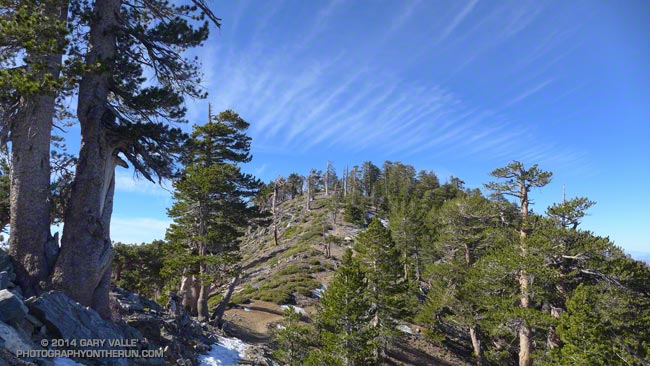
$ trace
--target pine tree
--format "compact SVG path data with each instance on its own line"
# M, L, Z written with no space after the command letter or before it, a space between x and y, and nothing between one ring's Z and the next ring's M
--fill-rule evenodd
M558 331L563 343L560 353L553 363L560 365L594 365L598 366L633 365L641 365L648 362L649 327L648 302L647 296L631 293L623 289L612 288L605 285L590 286L585 284L580 284L567 301L567 312L561 316L560 324ZM644 300L646 313L638 313L639 306Z
M504 194L516 197L519 201L519 205L521 212L521 221L519 230L520 240L520 256L525 259L527 257L528 247L526 240L531 228L529 220L529 193L532 188L546 186L550 181L552 173L540 170L535 164L527 170L522 163L517 161L514 161L506 166L495 170L491 173L495 178L505 179L505 182L493 182L486 184L486 188ZM519 339L520 343L519 358L519 366L532 366L533 358L532 360L533 344L531 330L525 319L519 327ZM523 309L531 308L530 291L531 275L523 268L519 274L519 280L521 293L520 304Z
M274 359L283 365L292 366L303 366L309 353L309 348L313 342L313 331L309 325L300 322L301 315L291 307L284 311L283 315L284 319L279 329L274 332L273 337L273 341L277 347L272 355Z
M298 196L303 194L303 188L302 190L303 182L301 176L296 173L291 173L287 178L288 192L291 200Z
M250 138L244 132L250 126L233 111L224 111L203 126L195 126L181 160L186 164L180 178L174 182L174 204L167 214L175 220L168 230L167 236L170 241L182 246L191 253L180 275L195 275L200 283L200 290L197 301L198 318L206 321L209 317L207 303L213 282L233 268L238 259L239 240L248 221L257 216L257 209L248 204L248 200L256 195L260 182L249 174L242 173L238 165L250 161Z
M373 353L375 360L379 361L386 357L386 353L389 343L399 334L396 328L399 320L405 318L409 313L409 306L411 302L408 295L408 283L403 276L403 264L401 260L401 254L391 237L390 231L384 228L382 223L375 217L371 222L367 230L360 233L355 244L355 248L361 255L362 260L366 269L368 281L368 290L372 318L370 323L376 334L373 344Z
M373 193L373 189L375 184L379 179L381 172L379 168L370 161L367 161L362 164L361 169L361 179L360 183L363 194L368 197L371 197Z
M12 200L10 211L10 250L16 266L16 280L27 296L37 295L48 282L59 244L52 240L50 232L50 206L49 202L50 170L50 144L58 99L69 87L67 80L61 78L62 60L66 47L66 21L68 13L68 1L63 0L19 1L0 0L0 105L0 144L4 146L7 141L11 140L11 162L12 170L10 187Z
M358 259L354 258L351 249L347 249L343 257L342 264L338 269L331 284L325 291L321 300L321 307L318 323L322 333L321 337L324 345L323 351L337 356L341 361L342 365L350 366L365 365L369 364L371 353L370 343L375 331L367 326L371 319L371 300L369 296L367 279Z
M466 197L458 198L445 202L437 214L440 227L438 247L442 256L439 262L431 266L429 276L431 286L424 307L418 318L433 326L442 319L462 326L469 336L478 365L483 364L483 348L481 339L480 322L485 315L485 310L481 305L481 290L471 280L472 276L480 276L475 265L477 258L481 257L483 252L495 244L495 221L499 216L488 200L478 194L472 194Z
M208 17L218 26L219 21L200 0L194 0L192 5L174 5L167 1L117 0L75 3L71 13L80 21L79 28L87 30L87 37L79 37L85 43L75 48L76 55L84 60L78 87L77 111L81 132L81 143L70 200L66 212L60 251L52 276L52 285L86 306L91 306L104 316L108 316L108 297L112 252L109 227L112 212L116 165L127 167L130 163L137 173L152 181L173 177L174 166L184 135L179 128L171 127L169 123L184 122L184 97L206 97L198 85L200 81L199 64L182 56L187 49L201 45L209 33ZM144 77L149 72L154 78Z

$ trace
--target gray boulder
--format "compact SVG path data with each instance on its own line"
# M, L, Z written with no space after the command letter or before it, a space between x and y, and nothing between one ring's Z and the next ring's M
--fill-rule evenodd
M12 283L11 284L11 279L9 274L8 271L0 271L0 290L3 290L8 288Z
M15 355L18 350L28 350L35 349L35 346L27 339L16 330L3 322L0 322L0 348L6 349Z
M19 321L23 319L27 313L27 309L23 303L16 295L9 291L5 289L0 290L0 321L5 322L15 321Z
M130 314L146 312L153 313L161 313L164 309L154 301L150 300L145 297L127 291L118 287L114 287L109 294L111 301L117 305L122 313Z
M25 302L29 308L29 312L47 328L48 337L72 340L101 339L107 340L105 346L93 348L98 349L109 349L108 340L125 338L118 326L101 318L95 310L83 306L68 297L62 292L51 291L29 299ZM119 359L96 359L88 360L91 364L100 365L128 365L128 360L121 358Z
M92 309L83 306L68 297L62 292L51 291L43 294L38 297L30 298L26 302L30 312L32 314L47 327L50 332L65 339L122 339L123 335L116 325L101 318L97 312Z
M126 321L126 324L136 329L145 337L149 340L157 344L161 342L161 329L163 326L163 320L158 317L153 316L148 314L135 314L128 317Z
M12 353L7 350L0 347L0 366L41 366L31 362L27 362L21 359L15 357Z

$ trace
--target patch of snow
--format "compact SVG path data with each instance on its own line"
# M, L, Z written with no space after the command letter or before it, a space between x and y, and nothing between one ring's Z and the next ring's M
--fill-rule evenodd
M86 366L86 365L76 362L73 360L69 358L57 357L58 358L53 358L53 362L54 366Z
M400 324L395 328L405 333L412 334L414 334L414 332L409 326L402 324Z
M246 351L249 346L242 341L236 338L223 337L219 336L219 343L213 344L207 354L199 356L198 359L200 366L234 366L239 365L240 358Z
M324 284L321 285L321 286L313 291L313 296L319 298L321 298L323 294L323 293L327 288L328 287Z
M250 308L246 307L245 307L242 309L246 312L250 312L252 310Z
M291 305L281 305L281 307L283 310L292 309L296 312L303 315L306 315L306 313L304 309L303 308Z

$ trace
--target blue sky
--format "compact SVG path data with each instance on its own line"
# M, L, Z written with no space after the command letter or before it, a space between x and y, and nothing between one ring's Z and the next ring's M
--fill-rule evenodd
M245 169L266 180L295 171L303 173L314 167L322 169L330 159L338 170L370 159L379 165L385 160L398 161L436 172L442 181L453 175L464 179L469 187L479 187L490 179L489 172L516 159L554 172L553 183L534 194L536 211L542 212L549 204L561 200L563 184L569 197L586 196L597 202L582 226L609 238L630 252L650 252L649 197L650 165L650 4L646 1L335 1L247 1L214 1L212 10L223 19L223 29L214 31L204 47L194 52L203 62L205 88L209 91L213 110L233 109L251 123L254 160ZM171 204L170 193L150 183L133 179L132 172L118 168L112 236L117 241L140 242L163 237L168 221L165 211ZM206 120L207 100L189 101L189 120L198 124Z

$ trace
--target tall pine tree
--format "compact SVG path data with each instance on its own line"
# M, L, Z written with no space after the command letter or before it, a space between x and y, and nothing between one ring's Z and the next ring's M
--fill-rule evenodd
M251 160L250 149L250 137L245 134L249 124L233 111L229 110L221 113L203 126L195 126L181 158L186 165L179 179L174 182L174 203L168 214L174 221L169 230L167 236L170 241L183 248L186 262L176 264L179 270L178 275L194 275L199 279L200 287L197 303L198 316L201 321L209 318L207 302L212 286L217 279L223 280L228 271L234 269L238 259L239 240L250 219L257 216L258 210L248 203L256 194L261 183L252 176L241 171L239 164L245 163Z
M321 336L324 346L323 351L335 356L340 360L342 365L349 366L366 365L370 363L371 355L371 341L375 333L373 329L369 328L369 324L372 318L371 309L371 301L369 297L367 280L359 260L353 257L352 250L348 248L343 257L342 264L338 269L331 284L325 291L321 300L321 310L318 323L321 330Z
M504 194L512 196L518 199L521 216L519 231L520 242L519 247L520 256L525 260L528 255L527 237L531 230L531 224L529 220L529 194L532 188L543 187L550 182L553 173L540 170L535 164L527 170L522 162L514 161L504 167L496 169L491 173L494 177L505 180L501 182L493 182L486 184L486 188ZM532 332L526 319L522 319L519 329L519 366L531 366L533 362L532 356L533 348ZM531 296L529 287L534 278L523 268L519 273L520 295L520 308L527 309L531 307Z
M407 316L409 312L408 282L403 278L403 266L401 254L391 237L390 231L385 228L379 219L373 218L367 230L360 233L355 244L355 248L361 255L362 260L366 269L368 281L368 293L372 318L370 323L376 334L373 344L373 356L377 362L385 358L388 345L399 334L396 328L399 320Z

